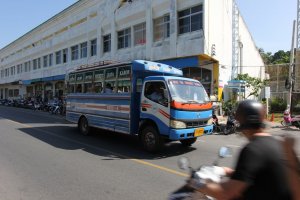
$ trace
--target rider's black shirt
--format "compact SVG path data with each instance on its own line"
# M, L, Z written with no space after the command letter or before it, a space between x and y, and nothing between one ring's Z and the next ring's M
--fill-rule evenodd
M248 187L243 195L243 199L259 200L260 199L264 200L268 199L273 200L287 200L292 199L290 190L288 186L287 174L286 173L285 168L283 151L281 147L281 143L272 137L268 136L258 136L251 140L242 150L239 157L235 171L232 177L232 179L248 183Z

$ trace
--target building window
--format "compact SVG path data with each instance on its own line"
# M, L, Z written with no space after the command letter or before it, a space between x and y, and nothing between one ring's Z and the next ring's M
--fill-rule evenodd
M71 49L71 59L73 60L77 60L78 58L78 56L79 52L77 51L79 51L78 46L79 45L74 45L76 46L72 46Z
M44 56L43 57L43 66L44 68L48 67L48 55Z
M203 6L201 5L199 5L194 7L178 12L179 24L179 34L182 34L199 30L203 28Z
M141 45L146 43L146 23L140 23L142 24L135 25L134 28L134 45Z
M15 66L11 67L11 74L12 76L15 75Z
M110 52L111 50L111 34L110 34L103 36L103 52L105 53L106 52Z
M170 37L170 15L165 15L165 16L158 18L154 20L154 41L157 41L165 39Z
M55 54L56 58L56 64L61 64L61 51L57 51Z
M80 58L86 58L87 56L87 42L83 42L85 43L81 43L80 46Z
M24 65L24 71L27 72L28 70L28 68L27 63L29 62L25 62Z
M91 46L90 49L91 47L90 51L91 49L90 55L93 56L97 55L97 39L94 39L90 41Z
M33 70L36 70L37 68L37 59L34 59L33 62Z
M37 61L37 66L39 70L41 67L41 58L38 58Z
M49 54L48 56L49 62L49 67L53 65L53 54Z
M63 49L63 63L67 63L68 59L68 49L66 48L67 49Z
M24 66L25 64L24 68L25 66L25 72L29 72L31 69L30 70L31 66L30 67L31 62L30 61L26 61L28 62L25 62Z
M131 43L131 29L129 28L118 32L118 49L126 48L132 46L130 45Z
M17 65L17 74L23 73L22 72L22 64L18 64L20 65Z
M8 77L9 75L9 68L5 69L5 77Z

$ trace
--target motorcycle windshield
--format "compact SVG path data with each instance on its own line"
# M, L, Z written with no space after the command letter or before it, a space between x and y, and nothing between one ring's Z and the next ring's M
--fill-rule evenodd
M210 101L210 100L204 88L200 82L196 81L183 80L175 79L169 79L168 82L170 92L172 100L176 101L176 102L193 104L206 103Z

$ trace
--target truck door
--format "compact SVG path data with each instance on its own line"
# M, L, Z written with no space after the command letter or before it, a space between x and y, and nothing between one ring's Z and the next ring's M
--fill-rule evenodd
M147 81L149 82L145 82L142 95L141 102L141 114L142 118L146 118L155 121L156 124L161 134L168 134L169 125L170 121L170 117L169 96L167 90L167 88L164 81Z

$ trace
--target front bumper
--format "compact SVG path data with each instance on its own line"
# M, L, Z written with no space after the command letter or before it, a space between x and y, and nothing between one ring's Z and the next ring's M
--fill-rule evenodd
M185 139L194 138L194 133L196 128L191 128L187 129L171 129L170 132L169 139L172 140L180 140ZM208 125L210 126L200 127L198 128L204 128L204 134L202 135L212 134L213 130L213 125Z

